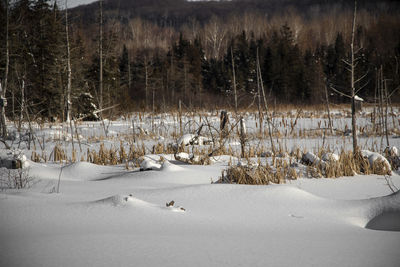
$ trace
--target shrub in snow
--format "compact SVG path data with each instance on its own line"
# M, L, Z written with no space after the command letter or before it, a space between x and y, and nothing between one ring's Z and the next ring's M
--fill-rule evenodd
M280 184L285 183L286 180L292 180L298 178L298 174L296 170L290 166L284 161L277 160L274 168L267 164L265 165L260 164L252 165L241 165L233 166L222 172L222 175L216 183L233 183L242 184L261 185L265 185L273 183L276 184Z
M388 160L383 156L376 152L374 152L367 150L361 150L361 154L364 158L368 159L370 167L372 168L373 173L378 174L385 175L383 174L391 175L391 166Z
M30 176L29 175L28 169L8 169L4 167L0 168L0 189L20 189L30 187L34 179Z
M164 161L161 165L160 170L163 171L179 171L183 170L183 168L177 165L170 163L168 160L164 159Z
M387 147L384 152L385 154L386 159L389 161L392 167L392 169L396 170L400 168L400 153L397 147L393 146L391 147Z

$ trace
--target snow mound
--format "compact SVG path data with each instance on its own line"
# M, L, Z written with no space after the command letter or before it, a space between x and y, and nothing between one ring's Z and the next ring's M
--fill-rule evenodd
M76 180L89 181L106 179L108 177L115 175L115 169L109 166L103 166L90 163L86 162L78 162L62 167L61 180Z
M175 157L180 159L184 161L185 160L189 161L191 158L191 157L188 153L184 152L179 152L181 153L177 153Z
M380 197L367 200L366 217L367 221L364 228L375 230L396 231L400 231L400 191L399 191L388 196Z
M93 203L115 206L130 206L155 207L155 205L145 201L139 199L134 197L131 195L118 195L120 194L98 200Z
M361 150L361 152L362 156L368 159L370 165L373 166L374 163L377 162L384 162L382 163L386 166L387 170L391 170L391 166L389 162L385 157L380 154L376 152L372 152L368 150Z
M177 165L173 164L167 160L165 160L161 166L160 170L163 171L173 172L176 171L181 171L185 169Z
M142 160L142 162L140 164L140 169L141 171L150 170L159 170L161 168L161 164L160 164L154 159L148 157L144 157Z
M174 201L172 201L172 205L161 206L142 200L135 197L132 194L126 195L117 194L110 197L109 197L92 202L92 203L97 204L116 207L130 207L161 210L175 212L185 212L186 210L182 207L178 206L174 206Z

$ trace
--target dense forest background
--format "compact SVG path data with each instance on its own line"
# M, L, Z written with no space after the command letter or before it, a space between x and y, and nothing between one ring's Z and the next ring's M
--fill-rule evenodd
M233 96L232 70L234 65L240 108L254 107L258 91L257 66L257 56L260 63L263 84L266 89L268 101L275 104L293 104L297 105L318 104L325 102L325 87L332 102L348 104L349 100L338 92L350 92L350 74L344 61L349 60L354 1L314 0L248 0L193 2L181 0L105 0L102 4L102 21L100 17L100 6L98 2L68 10L68 21L65 16L65 1L29 0L0 0L0 77L8 102L6 111L9 118L16 118L23 112L22 103L27 108L32 117L65 119L65 113L68 102L67 95L68 60L66 31L68 27L72 81L71 88L71 103L74 117L84 113L83 109L100 107L99 75L99 42L101 34L103 75L102 107L118 106L118 111L143 110L163 111L177 107L179 101L189 108L232 108ZM369 102L374 102L377 95L377 88L383 84L394 102L400 102L400 73L399 69L400 51L400 4L396 1L364 1L358 0L355 44L357 55L356 78L360 89L358 95ZM383 79L378 79L378 72L382 73Z

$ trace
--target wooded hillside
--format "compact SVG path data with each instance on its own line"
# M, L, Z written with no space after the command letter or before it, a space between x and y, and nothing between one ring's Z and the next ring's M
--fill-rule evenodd
M251 107L257 95L258 82L256 66L258 53L263 83L269 102L279 104L317 104L324 101L327 86L330 100L339 103L350 101L336 92L350 92L350 76L344 61L349 58L354 3L350 1L310 0L299 1L291 0L245 0L210 2L189 2L182 0L110 0L104 1L101 10L98 2L69 10L67 20L65 10L59 9L65 2L55 3L45 0L0 0L0 77L8 99L7 116L14 118L26 110L35 117L66 119L67 104L71 102L73 116L79 116L83 105L107 107L117 104L120 111L137 110L164 110L176 106L180 99L188 107L197 108L230 107L232 102L232 66L234 64L240 107ZM384 85L393 101L400 101L399 83L400 33L399 4L395 1L365 1L358 2L355 43L358 61L356 75L362 88L357 95L371 102L375 101L377 89L383 82L377 82L378 71L382 70ZM71 66L71 99L68 103L68 60ZM102 80L100 83L100 65L102 65ZM102 59L100 64L100 39ZM67 45L71 50L68 58ZM67 42L66 28L69 38Z

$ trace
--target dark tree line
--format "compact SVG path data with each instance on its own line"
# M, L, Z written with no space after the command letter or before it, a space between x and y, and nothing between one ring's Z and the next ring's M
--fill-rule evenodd
M174 1L170 0L169 11L183 20L172 27L159 22L158 13L154 13L154 20L148 20L138 17L115 16L116 1L105 1L103 44L103 108L117 105L120 111L137 109L160 110L177 107L179 101L191 108L233 107L232 62L235 67L236 85L239 97L239 106L243 108L255 105L257 93L257 50L259 55L262 78L268 101L280 104L318 104L325 100L325 86L329 87L329 100L341 103L349 101L330 88L349 93L349 74L343 60L348 59L350 53L348 23L351 23L351 12L346 12L345 4L338 10L305 18L292 11L291 16L278 14L270 18L251 10L266 8L260 1L249 1L247 11L241 13L229 3L208 3L215 9L224 11L220 18L213 15L199 20L190 15L193 11L182 8L188 5L207 6L207 3L183 3L178 12L173 13ZM9 55L8 88L6 94L8 105L6 110L8 118L17 119L53 118L64 119L66 114L67 58L64 12L53 2L45 0L19 0L10 2L8 15ZM400 58L400 22L396 15L377 13L366 8L360 11L360 22L357 26L356 42L361 49L357 77L367 73L365 87L358 94L371 102L375 96L377 71L381 66L390 92L394 91L400 84L399 62ZM93 4L71 13L72 22L69 26L72 78L72 113L74 117L84 117L87 109L96 110L99 105L99 6ZM6 65L6 32L6 0L0 0L0 79L4 80ZM158 1L147 1L141 12L146 12L156 5ZM399 90L392 95L392 101L400 101ZM314 4L321 1L308 1L306 5L309 12ZM120 5L127 5L120 14L128 13L128 3L121 0ZM85 18L82 12L90 13L91 21ZM159 9L164 10L169 5L163 5ZM277 1L269 1L275 5L279 6Z

